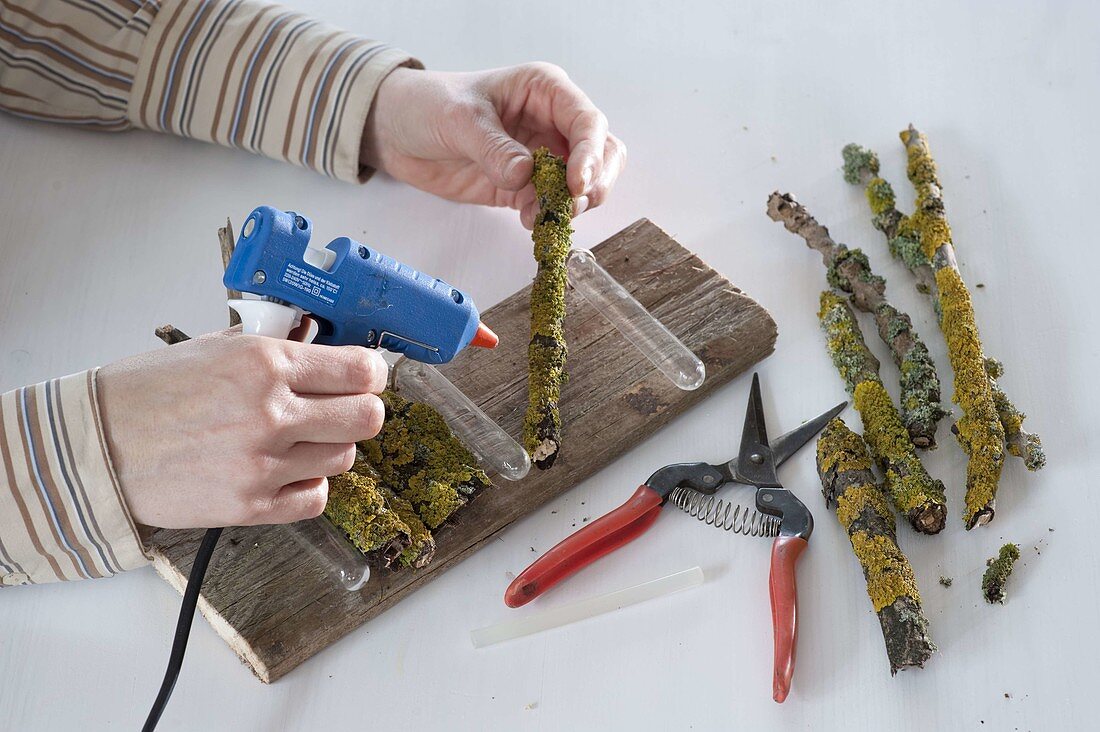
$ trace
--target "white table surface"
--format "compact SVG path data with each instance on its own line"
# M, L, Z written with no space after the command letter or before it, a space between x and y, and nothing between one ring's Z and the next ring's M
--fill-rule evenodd
M551 3L343 2L298 2L324 18L414 51L433 69L472 69L542 59L562 64L605 111L630 150L630 167L607 206L577 220L577 243L592 244L647 215L767 307L780 326L776 353L760 365L769 422L777 434L844 397L814 316L824 279L819 257L763 214L772 189L793 190L844 242L865 247L895 302L913 314L948 384L951 375L931 310L871 226L862 194L840 178L840 148L850 140L874 147L906 205L910 198L897 131L912 121L928 133L941 170L964 277L971 283L986 348L1008 366L1003 384L1045 439L1050 467L1031 475L1013 458L1004 470L995 523L967 534L959 524L965 461L943 422L928 468L949 485L951 525L934 539L901 529L900 542L913 560L939 652L925 669L890 676L878 626L845 536L823 504L809 449L782 470L782 478L814 511L819 525L800 569L801 637L793 693L782 707L770 701L771 629L766 593L768 544L708 529L673 511L640 542L584 572L537 604L548 607L700 564L709 576L703 587L546 634L475 652L467 631L516 615L500 602L508 578L580 523L615 506L653 469L671 461L728 459L737 447L749 377L741 377L567 494L510 527L492 544L271 686L261 685L203 620L196 623L185 666L162 730L453 729L457 730L732 729L931 729L1052 730L1089 728L1097 680L1096 448L1097 254L1094 195L1100 91L1100 11L1087 3L856 3L600 3L559 0ZM352 235L467 289L484 308L526 284L533 271L527 236L511 213L446 203L381 176L361 189L238 152L142 132L110 136L0 117L0 391L158 347L151 330L168 320L192 333L219 328L225 318L215 228L264 202L309 213L320 236ZM0 728L16 730L137 729L160 682L180 598L148 568L113 579L3 591L0 601ZM978 587L985 559L1010 539L1024 552L1004 607L984 604Z

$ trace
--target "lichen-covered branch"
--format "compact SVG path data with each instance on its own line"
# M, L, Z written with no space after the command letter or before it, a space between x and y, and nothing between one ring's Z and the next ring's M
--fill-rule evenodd
M359 445L367 462L377 471L380 481L412 506L418 516L429 529L435 530L456 511L480 491L490 486L491 482L467 448L453 435L442 416L428 405L409 401L391 391L385 391L382 396L386 409L386 417L380 433L374 438Z
M566 260L571 244L572 229L570 225L573 203L567 186L565 161L545 148L535 150L533 180L539 205L533 230L534 254L538 266L531 292L531 338L529 346L528 406L524 424L524 445L536 466L543 470L551 467L561 446L561 421L558 404L561 387L567 377L565 368L567 353L564 329L566 283Z
M819 319L827 337L827 349L854 400L864 425L864 435L873 455L885 474L886 489L898 511L906 518L914 529L922 533L935 534L942 530L946 522L945 490L941 481L932 478L923 466L903 425L900 416L879 376L877 359L867 348L854 313L844 298L831 290L821 293Z
M897 543L895 519L883 490L873 476L871 458L862 439L848 428L841 419L836 418L825 427L817 443L817 465L826 505L835 508L837 518L849 537L854 552L863 570L869 596L880 623L892 674L903 668L922 667L937 649L928 635L928 621L923 612L914 573L908 560Z
M913 328L909 316L893 307L885 298L885 280L873 273L866 255L859 249L851 249L833 240L827 228L816 221L808 211L789 194L773 193L769 196L767 212L772 220L783 223L787 230L802 237L808 246L819 253L827 269L827 279L832 286L848 294L851 302L858 308L873 315L880 338L889 348L901 375L901 395L900 402L902 421L914 445L921 448L934 448L936 427L940 419L947 414L940 404L940 382L927 348Z
M987 602L1003 604L1006 597L1005 585L1013 570L1015 562L1020 558L1019 547L1015 544L1009 543L1002 546L997 557L987 560L987 569L982 578L982 589L983 595Z
M996 493L1005 453L1005 432L996 409L970 294L959 272L935 164L924 136L911 126L900 134L908 155L908 175L917 192L916 210L909 219L911 231L918 235L923 253L932 263L939 292L941 324L954 374L955 390L954 399L964 411L955 426L957 438L968 456L967 483L964 518L967 528L986 523L994 517Z
M955 374L955 400L965 413L953 429L968 457L966 505L963 516L968 529L992 520L995 510L995 497L1007 441L1008 453L1021 457L1029 469L1036 470L1045 464L1040 438L1022 430L1023 417L989 374L978 332L970 296L958 270L935 165L925 137L912 126L900 134L908 152L908 175L917 191L917 211L907 218L897 211L892 187L878 175L879 165L876 154L853 144L844 148L845 180L864 184L876 226L887 235L892 253L904 260L918 280L918 288L931 296L948 348L948 352Z
M1024 460L1025 467L1031 471L1039 470L1045 465L1046 459L1040 437L1025 430L1022 423L1027 416L1015 406L996 382L1003 374L1003 365L994 358L985 358L986 371L989 376L994 402L1004 430L1007 448L1009 453Z

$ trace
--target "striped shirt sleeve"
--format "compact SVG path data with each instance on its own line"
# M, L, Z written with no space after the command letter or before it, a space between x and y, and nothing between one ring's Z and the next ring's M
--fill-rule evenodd
M371 171L360 163L363 132L370 105L382 80L397 66L421 67L418 61L398 49L335 28L286 8L257 0L0 0L0 109L19 116L112 131L139 127L238 148L305 167L344 181L363 182Z
M124 502L106 445L97 400L95 370L9 391L0 398L0 587L110 576L148 562L135 525Z

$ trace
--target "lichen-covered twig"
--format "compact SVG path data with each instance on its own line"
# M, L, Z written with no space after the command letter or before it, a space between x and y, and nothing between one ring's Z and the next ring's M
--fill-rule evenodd
M832 286L848 294L851 302L858 308L873 315L880 338L889 348L901 375L901 394L900 403L902 420L914 445L921 448L934 448L936 427L940 419L947 414L940 404L940 383L927 348L914 330L909 316L893 307L885 298L885 280L873 273L866 255L859 249L851 249L833 240L827 228L816 221L808 211L789 194L773 193L769 196L767 212L772 220L783 223L787 230L802 237L808 246L819 253L827 269L827 279Z
M1015 544L1009 543L1002 546L997 557L987 560L987 569L982 578L982 590L984 598L990 603L1003 603L1006 597L1005 585L1012 572L1015 563L1020 557L1019 547Z
M903 425L900 416L880 378L878 360L867 348L854 313L844 298L831 290L821 293L819 319L827 337L827 348L854 401L864 423L864 436L874 457L884 472L887 491L897 509L918 532L935 534L942 530L946 521L945 489L942 483L929 475L921 462Z
M531 340L529 346L528 406L524 424L524 445L536 466L543 470L551 467L561 446L561 421L558 404L561 387L567 377L565 368L567 353L564 329L566 283L566 260L571 244L572 229L570 225L573 205L566 180L566 166L563 159L552 154L545 148L535 150L533 180L539 205L533 230L534 254L538 266L531 292Z
M1000 387L997 381L1003 374L1003 365L994 358L985 358L985 365L990 381L994 402L1004 430L1007 448L1009 453L1024 460L1025 467L1031 471L1039 470L1045 465L1046 459L1040 437L1025 430L1022 423L1027 416L1015 406Z
M938 318L939 312L938 291L930 260L924 254L918 237L910 230L908 218L896 208L896 198L891 184L879 176L880 166L877 154L854 143L843 147L844 177L847 182L865 186L865 193L873 215L872 224L886 236L891 254L902 261L910 270L916 279L918 291L930 295Z
M914 573L908 560L897 544L895 519L882 488L875 480L870 456L862 439L837 417L827 425L817 442L817 465L827 506L834 506L838 520L848 535L854 552L863 570L869 596L880 623L892 674L903 668L922 667L937 649L928 635L928 621L923 613Z
M376 470L382 483L410 504L427 527L434 530L479 492L490 486L491 482L472 454L452 433L441 415L426 404L408 401L390 390L381 394L386 407L386 417L380 433L374 438L359 445L367 462Z
M966 503L963 518L968 529L992 520L995 510L995 497L1007 442L1009 452L1024 459L1028 469L1040 469L1045 462L1039 436L1022 431L1023 416L1004 395L989 372L976 325L970 295L960 275L945 214L941 188L926 138L912 126L900 134L908 152L908 175L917 191L917 211L907 218L898 211L892 187L878 175L879 165L876 154L852 144L844 148L845 180L864 184L876 225L888 238L891 251L904 261L917 278L918 288L932 297L955 374L955 400L965 412L953 429L968 458Z

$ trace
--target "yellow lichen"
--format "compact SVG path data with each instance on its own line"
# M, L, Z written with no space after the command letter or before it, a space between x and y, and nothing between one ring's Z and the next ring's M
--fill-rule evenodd
M948 266L935 272L942 311L941 326L946 339L950 361L955 375L953 400L961 406L964 413L956 425L958 440L968 454L966 502L964 517L968 528L978 516L992 505L1004 459L1005 432L995 406L969 293L958 272Z
M910 438L890 397L881 383L867 381L857 385L854 394L854 403L864 423L864 437L874 457L884 468L886 488L899 512L907 516L914 512L925 512L945 503L943 484L930 477L917 456Z
M874 177L867 185L865 191L866 196L873 214L878 216L896 207L896 201L894 191L888 182L880 177Z
M868 593L876 613L902 597L909 597L918 602L920 599L915 577L907 560L897 545L886 536L871 536L862 532L855 532L849 536L854 551L865 573Z
M895 528L894 516L885 493L877 486L871 483L864 483L847 487L837 500L837 517L842 526L847 530L855 520L857 520L866 508L870 508L879 516L888 522L892 529Z

